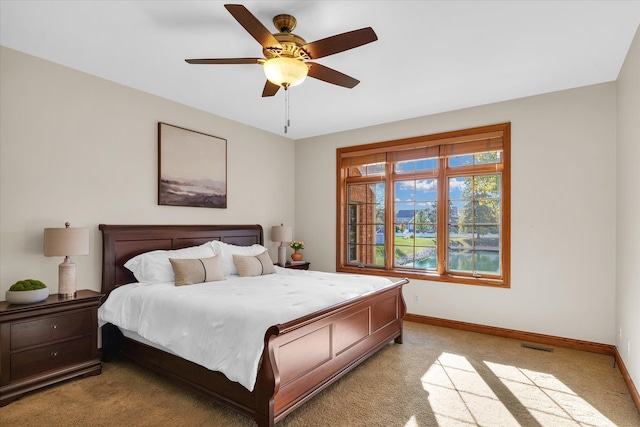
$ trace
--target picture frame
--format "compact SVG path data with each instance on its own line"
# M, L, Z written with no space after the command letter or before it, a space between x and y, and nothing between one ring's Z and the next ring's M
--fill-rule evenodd
M227 208L227 166L226 161L227 143L225 139L161 122L158 125L158 205L217 208Z

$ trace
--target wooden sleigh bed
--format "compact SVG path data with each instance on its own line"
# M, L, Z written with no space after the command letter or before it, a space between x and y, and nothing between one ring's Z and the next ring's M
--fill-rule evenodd
M402 294L402 286L409 280L403 279L381 289L327 308L290 322L271 326L264 335L264 346L253 391L227 379L222 373L210 370L172 354L124 337L117 327L107 323L102 329L102 360L107 361L117 353L172 379L254 419L259 426L271 426L307 401L390 342L402 343L402 322L406 309ZM131 272L123 266L126 261L138 254L154 250L168 250L196 246L212 240L243 246L263 243L263 231L261 225L108 225L100 224L103 239L102 292L107 295L118 286L136 281Z

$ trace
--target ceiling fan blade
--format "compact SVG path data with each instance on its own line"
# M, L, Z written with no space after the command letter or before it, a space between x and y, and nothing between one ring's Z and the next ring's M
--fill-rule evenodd
M325 66L315 63L306 62L309 66L308 76L333 84L349 88L355 87L360 81L347 75Z
M377 40L377 36L371 27L367 27L360 29L340 34L306 44L302 47L309 55L313 59L318 59L364 45Z
M215 58L213 59L185 59L186 62L190 64L256 64L260 62L258 61L264 58Z
M281 44L278 41L256 17L247 9L243 5L235 4L225 4L224 6L232 15L245 29L253 37L260 43L263 48L282 48Z
M264 87L262 95L262 97L267 97L274 96L278 91L280 87L280 86L275 84L268 80L267 80Z

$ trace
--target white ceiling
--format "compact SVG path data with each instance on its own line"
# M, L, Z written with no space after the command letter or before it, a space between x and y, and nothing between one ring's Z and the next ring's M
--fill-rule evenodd
M299 23L294 31L308 42L371 25L380 39L367 45L316 61L360 80L361 84L350 90L310 78L289 91L291 124L286 136L297 139L560 90L616 80L640 20L640 1L395 1L241 1L273 33L272 17L283 12L294 15ZM260 65L188 65L184 58L241 57L261 57L261 47L224 8L225 1L18 1L0 0L0 41L1 45L275 133L284 135L284 90L271 98L261 98L265 79Z

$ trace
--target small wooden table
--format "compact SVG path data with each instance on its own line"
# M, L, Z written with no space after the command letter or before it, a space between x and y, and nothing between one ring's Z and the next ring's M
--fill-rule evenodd
M26 393L73 377L99 375L102 367L97 346L98 323L97 310L103 294L88 290L79 290L74 297L63 297L58 294L50 295L46 300L31 304L11 304L6 301L0 301L0 406L4 406Z

